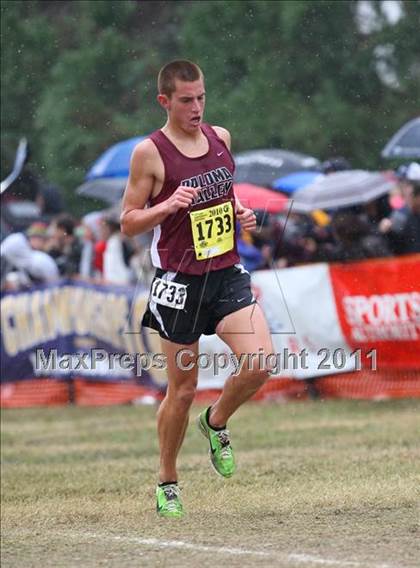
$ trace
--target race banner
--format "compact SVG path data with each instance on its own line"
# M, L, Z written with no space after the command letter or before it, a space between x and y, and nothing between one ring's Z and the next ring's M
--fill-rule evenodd
M367 365L366 354L376 353L377 367L386 368L420 369L420 255L411 255L406 257L372 260L363 262L330 266L330 276L340 324L347 345L354 349L360 348L364 356L364 361Z
M251 274L253 290L264 311L270 327L275 351L272 355L273 385L279 380L310 379L326 376L349 376L353 373L400 371L417 373L420 369L420 254L407 257L331 265L317 264L278 270L257 271ZM27 291L3 293L1 299L1 380L3 386L48 378L52 380L74 381L79 385L94 385L99 383L137 385L162 394L167 382L166 367L159 336L156 331L140 327L149 292L143 287L136 288L65 280L52 285L39 286ZM227 377L241 369L226 344L216 335L201 337L198 371L198 390L203 391L222 388Z
M301 379L316 377L354 370L358 366L357 355L353 355L351 346L347 343L338 319L335 300L329 275L329 266L325 264L316 264L282 270L257 271L251 275L254 289L268 321L275 350L279 356L279 371L276 375Z
M153 382L144 353L152 353L157 345L152 345L146 331L141 329L140 322L147 300L147 293L144 288L138 290L126 287L86 283L68 280L49 285L40 286L24 292L12 292L1 296L1 382L16 381L41 377L60 379L82 378L89 380L114 381L131 379L136 376L145 384Z

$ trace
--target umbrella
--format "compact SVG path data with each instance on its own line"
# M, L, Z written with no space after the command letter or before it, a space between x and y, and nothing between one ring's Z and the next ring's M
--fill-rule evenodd
M112 204L120 199L125 188L129 172L129 166L132 153L135 147L145 137L134 137L116 144L107 149L92 165L85 177L85 182L77 188L77 194L100 199Z
M244 207L250 208L256 210L263 210L269 213L279 213L287 209L288 203L287 197L277 192L271 191L265 188L243 183L245 184L234 184L234 192L236 196L240 201Z
M396 158L413 159L420 158L420 117L418 117L408 122L397 131L385 146L382 152L382 157L387 158Z
M101 200L112 205L121 199L127 182L127 177L122 178L98 178L98 179L86 182L77 188L77 193L80 195Z
M292 193L301 188L312 183L319 177L323 177L323 174L317 171L307 170L309 171L302 171L289 174L278 179L274 181L272 185L273 189L282 191L288 193Z
M300 153L276 149L262 149L243 152L234 156L236 167L234 181L237 183L250 183L262 186L270 187L276 179L289 173L309 169L313 169L320 163L317 159Z
M26 161L28 157L28 144L26 138L22 138L19 143L12 172L7 176L5 180L1 181L0 188L0 195L7 189L14 183L21 173Z
M347 207L368 202L373 200L390 191L396 184L396 179L389 174L377 172L372 172L361 170L347 170L349 171L338 172L330 174L318 179L313 183L296 191L290 201L292 203L294 211L304 213L319 209L334 209Z

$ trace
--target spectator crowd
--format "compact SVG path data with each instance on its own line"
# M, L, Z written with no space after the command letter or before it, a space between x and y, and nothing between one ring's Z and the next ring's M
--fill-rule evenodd
M257 212L257 229L250 234L242 233L239 248L245 266L250 270L269 268L281 268L315 262L341 262L361 260L371 258L387 257L420 252L420 164L413 163L397 169L398 184L393 191L365 204L329 211L316 210L310 214L293 213L293 207L283 214L271 215L261 211ZM349 169L349 164L343 159L325 161L324 174Z
M257 228L251 232L240 232L238 251L245 267L250 271L269 268L281 268L316 262L342 262L372 258L393 256L420 252L420 165L415 163L397 169L398 185L392 192L366 204L333 211L316 211L306 215L290 212L271 214L257 210ZM31 223L27 228L8 234L1 243L2 290L16 290L55 280L61 277L82 279L122 285L142 283L147 287L153 275L149 252L151 235L142 235L129 239L120 232L118 209L91 212L79 220L64 212L59 213L53 208L54 213L49 219ZM324 164L324 173L347 169L345 160L330 160Z
M74 278L115 284L126 285L141 281L147 284L150 280L152 268L149 260L148 247L148 239L140 238L127 239L121 233L117 213L98 212L88 214L79 221L67 213L62 213L53 218L49 224L39 221L31 224L26 231L12 233L5 238L1 245L2 281L2 290L20 289L36 284L54 281L59 278Z

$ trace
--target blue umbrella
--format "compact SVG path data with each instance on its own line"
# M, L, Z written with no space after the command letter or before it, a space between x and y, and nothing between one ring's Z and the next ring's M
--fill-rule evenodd
M106 150L93 164L85 176L85 182L77 188L77 193L86 196L93 198L98 198L112 204L117 202L121 197L125 187L129 173L129 166L132 153L136 145L146 137L134 137L115 144Z
M264 260L261 252L258 248L251 244L246 243L240 238L238 238L237 245L238 252L240 256L246 270L251 271L255 270L261 266Z
M122 177L128 177L131 155L136 145L146 137L134 137L127 140L117 143L106 150L94 163L86 175L86 181L99 178Z
M308 170L310 171L303 171L292 173L288 175L282 177L275 180L272 185L273 189L288 193L292 193L298 189L299 189L314 182L317 177L323 175L319 172L315 171Z

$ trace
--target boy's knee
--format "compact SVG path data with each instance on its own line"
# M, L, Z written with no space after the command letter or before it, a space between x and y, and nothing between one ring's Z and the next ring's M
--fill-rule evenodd
M270 371L267 369L263 368L261 369L257 369L253 371L254 376L254 380L261 386L270 378Z
M194 399L196 391L196 383L187 385L183 385L176 389L172 393L172 399L176 401L176 403L185 406L189 407L192 403Z
M270 370L265 368L260 368L250 368L242 371L242 374L246 380L253 383L257 386L262 386L270 377Z

